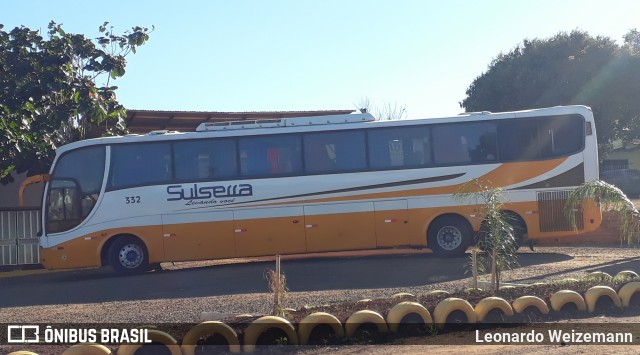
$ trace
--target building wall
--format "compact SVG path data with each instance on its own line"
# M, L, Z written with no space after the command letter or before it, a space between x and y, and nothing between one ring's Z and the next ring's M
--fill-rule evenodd
M6 185L0 184L0 208L5 209L17 208L19 205L18 197L20 184L27 178L26 173L20 174L11 173L15 180L14 182ZM24 207L40 208L44 189L44 183L37 184L30 185L25 189L24 196Z

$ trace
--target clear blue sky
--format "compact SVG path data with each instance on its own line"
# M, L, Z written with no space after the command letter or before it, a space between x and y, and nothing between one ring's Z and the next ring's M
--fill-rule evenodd
M353 109L365 96L375 104L395 103L406 106L409 118L453 115L463 111L458 104L465 96L466 89L500 52L507 52L525 39L550 37L561 31L584 30L593 35L607 36L621 43L623 35L632 28L640 28L640 1L543 0L529 1L505 0L454 0L378 1L374 0L208 1L135 1L3 0L0 21L7 30L19 25L45 30L50 19L61 23L66 31L84 34L91 38L97 37L99 25L108 20L119 33L135 25L155 28L148 43L128 58L127 74L116 82L120 102L131 109L218 111Z

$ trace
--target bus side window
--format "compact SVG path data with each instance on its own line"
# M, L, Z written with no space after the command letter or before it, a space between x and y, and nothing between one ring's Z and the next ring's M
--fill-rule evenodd
M230 139L203 139L205 140L187 141L174 143L174 160L176 179L181 180L194 180L231 178L237 175L237 167L235 141Z
M141 143L139 144L130 144L116 145L112 146L112 170L110 180L110 186L119 188L169 182L172 178L172 160L169 143Z
M430 154L429 128L425 126L410 126L408 127L399 127L369 130L368 135L369 153L370 164L372 168L414 167L426 166L430 161Z
M307 172L326 172L335 170L335 144L322 141L313 136L305 136L305 167Z
M436 163L443 165L454 165L472 163L490 162L497 160L496 125L491 122L478 122L476 123L467 123L440 125L434 127L434 153Z
M268 136L248 137L240 139L239 144L240 148L241 174L244 176L259 176L289 174L300 173L302 169L300 136L296 135L283 135L279 136Z
M514 119L498 123L498 130L500 158L503 161L519 161L537 159L540 157L540 149L539 136L538 121L534 119Z
M329 157L335 154L335 166L332 170L326 172L333 172L354 171L361 170L367 167L365 149L366 149L365 142L364 132L355 130L353 131L346 131L328 132L319 136L324 140Z

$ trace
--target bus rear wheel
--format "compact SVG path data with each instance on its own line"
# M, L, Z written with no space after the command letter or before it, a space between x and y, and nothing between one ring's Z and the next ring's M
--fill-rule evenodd
M449 215L440 217L431 223L427 232L428 246L436 255L445 256L459 256L464 255L472 239L472 229L468 222L463 218L458 216Z
M138 239L131 236L124 236L126 237L121 237L112 244L108 252L108 263L115 272L119 274L132 274L141 273L147 271L149 267L148 262L148 255L145 245Z

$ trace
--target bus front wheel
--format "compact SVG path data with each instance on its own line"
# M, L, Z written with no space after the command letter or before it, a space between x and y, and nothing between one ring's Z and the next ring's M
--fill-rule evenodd
M116 240L109 249L108 254L108 263L115 272L119 274L132 274L144 272L148 269L148 256L146 248L140 240L131 236L124 236Z
M459 216L447 215L438 218L431 223L427 232L428 246L436 255L447 256L458 256L463 255L470 244L473 232L471 227L465 219Z

